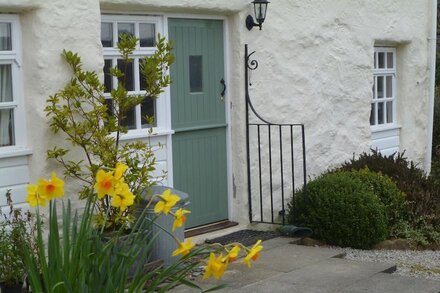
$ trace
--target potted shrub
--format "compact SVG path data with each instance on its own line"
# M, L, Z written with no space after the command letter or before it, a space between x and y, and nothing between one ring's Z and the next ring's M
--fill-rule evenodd
M117 66L110 69L110 76L118 80L117 87L110 92L111 104L104 93L105 87L99 78L98 73L84 70L80 56L70 51L64 51L62 55L71 69L73 76L69 83L61 90L48 98L45 110L49 119L51 128L55 134L64 134L67 140L72 144L72 148L62 147L54 147L47 151L48 158L56 161L63 167L65 176L78 180L84 185L80 193L80 199L86 200L94 186L96 175L98 182L106 182L111 174L116 162L121 162L126 168L118 168L116 177L120 177L123 172L128 168L128 172L124 176L127 189L133 194L138 195L144 194L152 185L162 179L152 177L155 169L155 158L153 148L158 146L150 145L149 140L121 141L121 135L126 134L128 129L124 122L130 110L147 99L156 100L171 81L167 72L175 57L171 53L172 46L162 37L158 35L155 53L139 61L142 74L145 78L146 87L145 94L132 95L126 88L125 81L126 73ZM98 190L99 200L94 204L99 212L94 215L94 225L108 232L116 231L121 227L129 228L133 225L135 206L141 197L134 198L134 205L124 206L112 201L112 197ZM132 54L139 40L129 34L121 34L118 46L125 69L133 63ZM79 150L83 156L70 155L74 149ZM154 117L145 117L149 124L153 124ZM144 132L152 134L152 129L146 129Z
M13 207L9 189L6 194L9 211L7 214L0 212L1 219L0 220L0 282L1 292L5 293L14 292L21 292L23 286L23 282L25 278L25 268L23 256L23 248L26 242L32 244L32 224L30 212L23 214L21 210Z

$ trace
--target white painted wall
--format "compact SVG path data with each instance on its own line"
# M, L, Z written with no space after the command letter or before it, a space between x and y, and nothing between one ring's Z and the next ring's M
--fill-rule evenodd
M236 40L232 35L233 64L240 64L243 53L242 44L248 42L251 49L257 50L256 56L259 62L259 69L252 73L252 83L251 96L257 109L268 119L277 122L297 122L305 124L308 174L314 176L368 149L371 142L369 119L373 80L373 53L375 44L389 44L397 47L398 65L398 106L398 122L402 127L400 133L400 149L405 150L408 157L422 164L425 155L428 90L428 37L430 26L429 1L274 1L270 4L266 21L262 31L245 32L244 21L247 11L234 16L232 32L239 32ZM234 173L238 210L244 211L247 205L246 192L245 152L243 115L244 111L242 74L243 70L241 66L232 68L232 76L236 77L237 99L233 101L233 135ZM236 212L236 216L244 220L247 214Z
M368 150L371 142L371 132L369 122L372 81L374 44L389 44L397 47L398 77L398 91L397 104L398 122L402 127L400 131L400 147L413 160L422 163L425 155L428 90L428 67L429 1L419 0L386 1L380 0L311 0L276 0L269 4L267 19L261 32L256 29L249 31L245 28L245 17L252 12L251 0L95 0L11 1L1 0L0 10L19 13L22 27L24 90L27 114L28 146L34 152L29 158L29 174L31 182L57 168L55 164L45 159L45 150L55 144L63 144L63 137L51 135L43 109L47 97L62 88L70 76L70 71L60 57L62 49L73 50L82 55L86 69L101 70L103 65L100 41L100 9L112 13L120 12L142 14L184 13L226 16L229 34L229 95L231 110L233 195L231 219L243 222L247 221L247 201L244 101L244 71L243 66L244 44L248 43L259 62L259 69L252 73L251 95L256 107L264 117L275 122L296 122L305 124L307 139L308 174L313 176L350 158L355 154ZM68 183L72 190L76 188L75 183ZM169 165L165 157L162 162Z

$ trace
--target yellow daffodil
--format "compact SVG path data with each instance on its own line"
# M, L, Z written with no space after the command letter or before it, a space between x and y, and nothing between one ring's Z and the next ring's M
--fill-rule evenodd
M251 260L255 261L258 259L259 255L259 253L263 248L264 247L259 244L263 241L262 240L258 240L254 246L252 247L247 255L244 259L243 263L248 265L249 268L251 265Z
M115 207L119 207L121 211L125 211L129 206L133 205L135 196L129 189L129 188L128 184L124 183L123 183L116 186L116 188L113 198L112 196L111 206Z
M226 254L226 258L227 258L229 262L232 262L236 260L240 251L240 246L236 245L228 252L227 256Z
M124 173L128 168L128 166L122 163L118 162L116 165L114 173L114 177L116 180L120 180L122 177Z
M173 223L172 231L174 232L176 228L182 227L186 220L186 218L185 214L187 214L191 213L191 212L182 208L180 208L174 213L175 219Z
M32 184L28 184L30 185L27 185L27 195L26 200L32 208L38 205L41 206L45 206L46 204L46 199L44 196L40 196L37 191L38 190L38 186Z
M61 179L57 177L55 172L52 172L50 181L42 178L41 177L38 181L37 185L38 185L37 192L41 198L42 196L48 200L50 200L55 198L62 197L64 194L64 181Z
M207 265L205 269L205 273L203 277L203 279L207 279L211 277L212 276L217 279L218 279L222 276L223 276L225 270L226 270L228 263L227 258L225 261L223 255L221 254L217 257L215 257L215 254L211 252L209 260Z
M171 194L171 190L167 188L160 197L161 200L155 205L154 210L155 213L158 214L162 212L167 215L172 207L173 208L178 201L180 201L180 197L174 194Z
M115 179L112 173L113 172L106 172L103 170L98 170L97 174L96 175L96 182L94 186L95 189L98 195L98 198L101 199L106 195L113 196L115 192Z
M183 256L184 256L191 252L189 251L196 245L192 243L192 238L190 238L183 242L179 242L179 245L177 249L173 251L172 256L176 256L180 254Z

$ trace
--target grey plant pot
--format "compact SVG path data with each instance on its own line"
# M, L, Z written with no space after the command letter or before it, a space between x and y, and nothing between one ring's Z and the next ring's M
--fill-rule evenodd
M168 266L178 259L178 256L172 258L172 253L178 246L174 238L163 230L165 230L173 234L180 242L184 242L184 226L180 228L177 228L175 232L172 232L172 228L174 220L173 216L161 214L151 226L150 224L151 233L155 238L152 245L150 261L163 260L164 266ZM174 212L181 208L189 205L189 195L181 191L165 186L153 186L150 190L149 194L145 195L138 207L140 209L144 209L151 198L152 195L161 194L167 189L171 189L171 193L178 195L181 199L171 211ZM157 217L154 212L154 207L159 199L154 199L146 212L146 220L152 220Z

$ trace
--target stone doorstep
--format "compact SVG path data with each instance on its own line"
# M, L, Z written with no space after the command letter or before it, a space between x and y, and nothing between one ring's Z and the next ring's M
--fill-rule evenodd
M193 243L198 244L204 244L206 239L211 239L223 236L237 231L246 229L248 227L245 225L239 224L239 225L220 230L215 231L191 237L189 238L192 238Z

